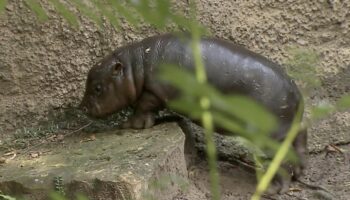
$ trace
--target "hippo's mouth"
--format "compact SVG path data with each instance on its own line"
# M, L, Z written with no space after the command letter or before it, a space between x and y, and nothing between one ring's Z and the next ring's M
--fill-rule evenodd
M86 113L89 117L97 119L101 119L106 118L114 113L118 112L121 109L117 109L103 108L101 107L97 104L94 105L96 106L93 106L88 109Z

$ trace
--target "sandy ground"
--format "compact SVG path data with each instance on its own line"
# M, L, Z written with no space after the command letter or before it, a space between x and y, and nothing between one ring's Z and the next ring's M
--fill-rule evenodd
M311 153L309 156L309 161L308 166L305 172L305 176L301 177L301 181L317 187L315 188L296 182L292 183L291 191L283 195L279 195L269 196L263 199L287 200L291 199L302 200L346 200L350 199L350 144L336 146L336 148L330 147L326 150L318 153ZM256 183L254 174L236 165L220 162L219 167L220 172L221 198L223 200L248 200L254 192ZM210 195L207 163L204 161L200 161L189 167L189 176L192 184L189 190L186 194L180 194L173 200L199 200L210 199Z
M350 143L346 143L336 145L330 144L324 146L323 150L312 150L308 156L308 165L304 176L299 180L310 185L305 185L299 182L294 182L287 194L281 195L268 196L262 199L287 200L291 199L302 200L346 200L350 199ZM238 165L220 161L219 164L220 177L221 195L221 200L249 200L255 190L256 184L255 174L244 167ZM188 170L188 175L190 183L187 189L178 193L175 197L169 198L172 200L209 200L211 196L209 186L209 174L207 162L194 152L185 148Z

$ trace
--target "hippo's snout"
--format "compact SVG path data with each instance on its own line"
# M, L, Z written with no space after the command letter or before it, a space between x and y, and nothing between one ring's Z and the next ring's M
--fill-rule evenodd
M88 106L86 102L86 98L84 97L82 101L78 106L78 109L85 113L86 114L88 114L89 111Z
M86 114L88 114L88 108L85 106L79 106L79 109Z

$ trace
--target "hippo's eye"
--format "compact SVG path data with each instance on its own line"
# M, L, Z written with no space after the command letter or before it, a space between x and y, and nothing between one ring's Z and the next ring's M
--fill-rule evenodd
M102 88L100 84L98 84L94 87L94 91L97 96L99 96L101 94L102 90Z

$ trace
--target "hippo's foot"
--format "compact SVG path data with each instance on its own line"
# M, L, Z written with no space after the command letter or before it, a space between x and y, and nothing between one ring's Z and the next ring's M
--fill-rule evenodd
M291 176L289 175L283 175L277 174L279 175L276 175L270 185L270 186L266 192L267 195L282 194L283 194L289 191L289 189L291 182Z
M267 195L279 194L283 194L289 191L290 186L293 178L293 180L295 180L299 178L303 173L304 169L304 163L300 164L294 164L286 163L281 166L282 170L282 172L278 174L276 174L268 190L266 191Z
M155 118L153 113L137 113L126 121L126 122L123 123L121 127L125 129L127 128L138 129L144 129L152 127L155 123Z

